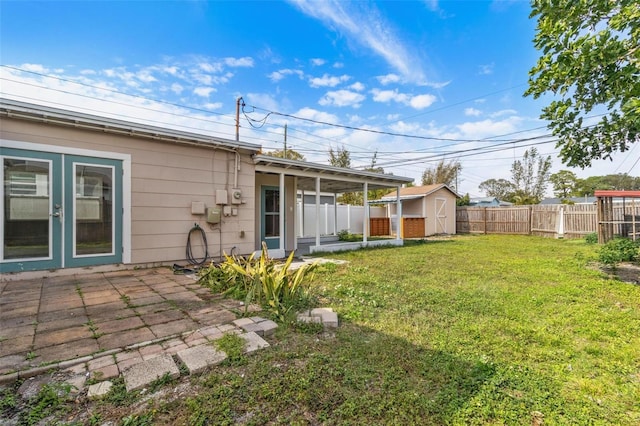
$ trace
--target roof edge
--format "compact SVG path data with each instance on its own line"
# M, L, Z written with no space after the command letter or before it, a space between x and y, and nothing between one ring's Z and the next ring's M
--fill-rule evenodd
M215 146L233 149L242 149L257 153L261 149L261 145L221 138L199 133L189 132L168 128L149 125L136 122L83 113L72 110L31 103L0 97L0 116L6 117L54 124L71 127L85 127L90 130L98 130L118 134L123 134L176 143L194 143L206 146Z

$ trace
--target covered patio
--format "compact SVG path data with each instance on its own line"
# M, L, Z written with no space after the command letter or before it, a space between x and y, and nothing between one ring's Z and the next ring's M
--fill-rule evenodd
M265 238L278 239L270 248L270 256L283 257L285 253L298 249L299 242L296 236L296 225L305 221L304 208L300 216L296 207L297 192L301 191L303 200L306 191L315 194L315 236L308 247L309 253L327 252L383 245L392 245L401 246L403 241L399 232L395 239L377 240L373 241L369 240L369 208L365 207L362 229L362 242L340 242L333 239L325 240L321 234L320 213L321 206L320 199L321 193L339 194L357 192L363 192L363 205L368 207L368 194L370 190L384 189L395 190L398 194L402 186L412 182L412 178L337 167L315 163L285 159L264 155L254 155L256 178L256 206L262 206L256 209L256 224L263 228L256 230L257 248ZM265 216L265 199L258 199L261 187L277 188L278 194L285 194L277 198L278 205L272 209L277 213L271 217ZM264 234L265 220L278 223L271 223L269 229L278 232ZM402 207L399 196L396 201L397 210L401 212ZM338 214L334 203L334 216Z

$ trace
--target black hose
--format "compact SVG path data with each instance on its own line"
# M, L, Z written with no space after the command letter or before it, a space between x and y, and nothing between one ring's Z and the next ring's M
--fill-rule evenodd
M189 232L187 240L186 251L186 256L189 262L193 265L201 266L205 264L209 257L208 252L208 245L205 231L197 224L194 224L194 226ZM195 231L200 231L201 236L204 244L205 250L205 254L203 259L199 261L193 257L193 254L191 246L191 234Z

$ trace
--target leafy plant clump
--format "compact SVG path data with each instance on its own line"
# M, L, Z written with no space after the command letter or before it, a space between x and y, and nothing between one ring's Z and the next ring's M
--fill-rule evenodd
M625 238L615 238L605 244L598 252L599 261L609 266L616 267L619 262L632 262L637 260L639 256L639 247L637 243Z
M244 299L246 310L251 303L258 303L280 320L284 321L292 310L294 308L298 309L304 306L309 297L305 281L311 278L318 264L304 265L292 271L291 267L294 257L293 251L283 264L268 257L266 246L263 242L262 252L259 258L255 259L253 255L246 259L238 256L225 256L226 260L218 267L212 264L201 274L200 282L216 291L235 298Z
M596 244L598 241L598 237L597 233L594 232L594 233L587 234L584 238L587 244Z

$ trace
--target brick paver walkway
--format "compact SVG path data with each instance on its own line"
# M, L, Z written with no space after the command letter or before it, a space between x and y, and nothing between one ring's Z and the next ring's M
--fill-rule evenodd
M231 310L240 308L239 302L222 298L197 284L192 277L173 274L169 268L155 268L35 279L0 283L0 376L14 372L61 361L70 360L143 342L153 341L213 325L227 324L237 318Z

